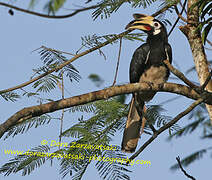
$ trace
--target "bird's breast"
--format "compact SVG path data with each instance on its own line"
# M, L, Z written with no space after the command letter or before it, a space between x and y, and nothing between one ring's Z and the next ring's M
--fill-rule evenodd
M166 67L162 65L163 66L152 66L143 73L140 78L140 81L152 82L153 83L159 84L163 83L167 81L167 69Z
M168 77L167 74L168 72L166 67L164 66L151 66L150 68L145 71L144 72L141 76L139 82L150 82L156 84L161 84L167 81ZM138 92L139 97L144 101L149 101L154 97L155 93L156 92L148 91L144 91L142 92Z

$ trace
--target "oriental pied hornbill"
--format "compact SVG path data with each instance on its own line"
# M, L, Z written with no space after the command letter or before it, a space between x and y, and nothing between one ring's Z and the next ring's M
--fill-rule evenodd
M161 84L167 81L169 75L169 71L167 67L163 64L163 60L168 59L172 63L172 52L171 47L168 43L168 38L166 29L164 25L153 17L142 14L134 14L133 16L135 20L131 21L126 27L127 30L134 30L136 29L144 31L148 36L146 42L136 49L133 55L130 66L130 83L144 82ZM145 92L134 92L131 102L127 121L123 136L122 145L122 151L127 152L134 152L136 148L140 135L143 131L145 124L145 118L141 116L145 109L144 102L152 99L156 92L149 91Z

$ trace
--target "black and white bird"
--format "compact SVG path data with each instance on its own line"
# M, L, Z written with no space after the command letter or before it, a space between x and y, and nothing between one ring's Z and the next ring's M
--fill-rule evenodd
M153 17L142 14L133 14L134 20L129 23L126 27L127 30L134 30L136 29L144 31L148 36L146 42L136 49L134 53L131 61L129 73L130 73L130 83L145 82L157 84L161 84L167 81L170 73L167 67L162 62L167 59L172 63L172 51L171 47L168 43L168 38L167 31L164 25ZM152 91L134 92L131 102L127 121L123 136L122 145L122 151L131 153L135 151L137 144L144 127L145 123L145 118L143 118L144 106L145 102L149 101L153 98L156 93Z

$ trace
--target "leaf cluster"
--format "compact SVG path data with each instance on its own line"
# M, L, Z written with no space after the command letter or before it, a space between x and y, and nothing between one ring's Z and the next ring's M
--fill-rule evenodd
M202 35L202 41L205 45L205 43L207 39L207 37L212 27L212 4L211 0L198 0L197 2L193 4L193 5L190 9L189 11L191 11L194 9L192 8L198 7L199 11L200 23L197 28L201 31Z
M74 80L78 82L80 80L81 76L79 75L79 71L71 64L69 64L57 72L57 74L49 74L42 78L38 80L33 84L33 88L37 88L37 92L49 92L57 87L64 73L68 78L69 78L71 82ZM65 57L62 53L63 52L58 51L42 46L40 51L39 52L42 62L43 60L44 66L36 69L33 69L36 75L37 74L45 73L54 68L67 61L68 61L68 58Z
M35 128L36 128L45 124L49 124L52 119L52 117L50 115L46 114L38 117L31 118L23 121L21 121L12 127L8 130L6 136L5 134L4 140L11 136L13 137L19 134L21 134L26 133L29 129L34 127Z
M126 3L130 4L132 8L142 7L145 8L157 0L102 0L99 4L98 2L99 7L92 13L92 16L94 20L98 18L99 16L102 20L104 18L108 18L110 17L112 13L117 12L121 6L125 3Z
M201 104L192 111L188 118L191 122L182 128L178 131L172 134L168 139L170 140L175 137L177 138L194 133L195 130L202 128L202 139L211 139L212 137L212 127L210 123L210 119L207 113L207 111L205 105L206 104ZM208 152L212 152L212 147L205 147L207 148L203 148L189 155L183 159L182 159L181 163L183 166L187 166L203 157L203 155L207 154ZM178 164L176 164L171 167L172 170L177 170L175 169L179 168Z
M12 159L7 163L3 165L0 169L0 173L4 173L5 176L7 176L11 174L12 173L16 173L22 170L22 174L23 176L28 175L36 168L37 168L44 164L46 160L46 157L33 156L23 155L19 155ZM49 151L50 149L47 145L43 145L31 149L30 152L37 152L44 153Z
M20 98L20 95L13 91L9 91L11 92L5 92L7 93L0 94L1 97L7 101L12 101L13 102L18 101L16 100Z

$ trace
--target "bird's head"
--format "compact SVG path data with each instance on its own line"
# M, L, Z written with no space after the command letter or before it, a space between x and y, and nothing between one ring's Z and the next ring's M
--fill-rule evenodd
M155 17L145 15L143 14L133 14L134 20L129 23L126 27L125 29L130 30L134 30L136 29L141 30L145 32L150 35L157 35L161 33L163 33L167 34L165 26L159 21L155 19L153 18Z

